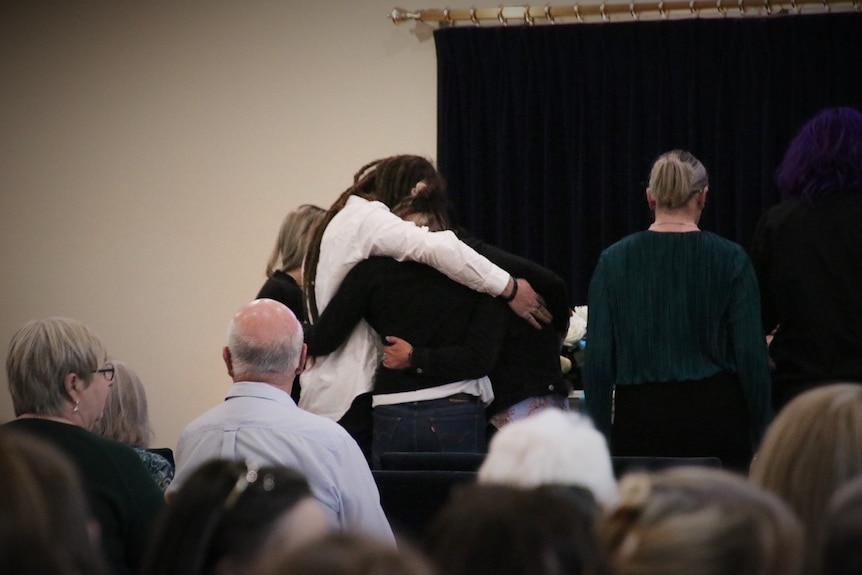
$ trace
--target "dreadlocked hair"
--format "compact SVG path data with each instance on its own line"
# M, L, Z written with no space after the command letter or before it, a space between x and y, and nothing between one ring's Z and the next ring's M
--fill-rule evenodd
M358 196L370 201L380 201L391 209L409 195L418 183L422 182L429 188L442 191L445 187L443 179L429 160L421 156L409 155L397 155L373 161L363 166L354 176L353 185L343 192L332 205L316 229L310 241L303 267L303 294L308 320L313 323L320 317L315 294L316 274L322 237L331 220L342 210L351 196Z

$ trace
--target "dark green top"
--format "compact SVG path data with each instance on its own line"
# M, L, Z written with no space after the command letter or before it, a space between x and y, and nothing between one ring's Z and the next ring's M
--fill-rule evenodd
M100 524L102 541L108 564L114 574L129 574L135 572L148 543L153 523L164 502L164 495L152 478L136 452L131 447L95 434L75 425L40 419L18 419L6 424L8 427L34 435L52 444L65 453L77 468L89 497L93 513Z
M751 416L754 437L759 438L770 417L771 388L766 344L761 324L758 284L749 258L740 246L709 232L667 233L645 231L630 235L605 250L600 257L589 288L587 340L583 370L586 409L599 429L610 437L612 396L613 386L657 382L699 380L724 371L738 374L743 386Z

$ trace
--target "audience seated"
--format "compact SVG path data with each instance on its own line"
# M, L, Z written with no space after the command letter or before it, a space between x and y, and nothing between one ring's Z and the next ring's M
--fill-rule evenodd
M862 384L832 384L814 388L797 396L784 406L768 429L760 449L752 464L751 477L755 483L779 495L789 503L806 527L807 567L806 572L810 575L817 575L819 567L819 555L823 542L823 524L829 501L839 487L862 472Z
M0 429L0 532L0 569L4 573L19 575L106 575L108 571L99 543L98 524L90 511L81 481L75 468L62 452L40 439L6 429Z
M617 488L610 455L604 436L595 429L588 418L576 412L569 412L553 408L547 408L526 418L509 423L498 431L492 439L487 457L479 469L478 478L479 483L498 483L526 487L533 487L546 484L579 486L590 490L598 502L605 506L615 503L617 496Z
M272 466L258 468L241 462L216 459L199 466L178 491L172 495L139 575L241 575L253 573L259 561L273 553L295 548L328 531L327 519L320 505L312 495L308 483L302 475L289 468Z
M126 445L100 436L89 431L102 413L114 378L115 367L107 362L108 357L102 342L86 326L75 320L64 318L47 318L28 322L13 335L7 357L6 369L13 405L17 418L5 426L35 435L57 447L77 466L100 527L101 539L110 568L116 574L128 574L135 571L149 540L151 527L164 502L163 495L134 450Z
M396 550L376 539L353 532L335 532L320 537L294 550L277 554L266 562L255 575L434 575L434 571L428 560L418 551L403 543Z
M705 467L677 467L654 473L632 473L620 479L620 503L608 513L601 526L601 533L617 575L799 575L803 573L803 528L788 506L776 495L758 488L736 473Z
M123 361L113 359L109 361L115 368L114 383L109 394L102 416L95 422L93 431L101 435L124 443L134 448L157 484L164 491L173 479L174 473L174 464L161 454L149 449L153 433L149 417L146 391L138 375Z
M475 484L458 490L432 524L425 540L425 549L440 573L447 575L548 575L575 574L603 575L609 572L605 555L599 544L595 528L597 509L592 495L585 489L549 485L533 488L523 488L505 485Z
M234 383L223 402L196 419L181 432L176 453L177 468L175 478L166 493L171 494L182 486L196 468L210 459L219 458L247 461L255 465L282 465L296 469L306 477L314 495L323 505L332 527L358 530L394 542L394 537L380 504L378 491L369 467L357 444L342 427L332 421L297 408L290 395L295 376L303 370L306 352L301 325L291 311L281 303L270 299L259 299L243 306L230 322L227 345L222 352L227 371Z
M834 493L827 509L823 531L823 546L821 554L823 575L859 575L862 571L862 510L862 475L858 475L853 479L847 482Z

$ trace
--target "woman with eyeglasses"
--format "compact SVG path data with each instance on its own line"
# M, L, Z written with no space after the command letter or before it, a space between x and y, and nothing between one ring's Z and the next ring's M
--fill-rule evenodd
M12 336L7 356L6 371L16 419L5 426L37 436L60 449L79 470L93 513L98 521L102 545L110 568L114 574L129 574L135 572L147 546L153 521L164 505L162 493L133 449L121 443L100 436L90 431L101 416L114 379L115 367L107 362L107 352L98 337L83 324L73 319L54 317L29 321Z
M274 554L292 550L311 540L328 532L327 519L321 506L312 494L307 479L297 471L283 466L254 467L239 461L216 459L201 465L169 500L139 575L200 575L221 574L242 575L254 573L259 565Z

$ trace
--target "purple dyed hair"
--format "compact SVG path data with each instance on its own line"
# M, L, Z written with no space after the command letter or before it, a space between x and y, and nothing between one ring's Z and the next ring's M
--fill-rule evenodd
M850 107L824 109L806 123L791 142L776 173L777 187L783 199L799 197L813 203L836 193L844 191L854 191L862 193L862 113Z

